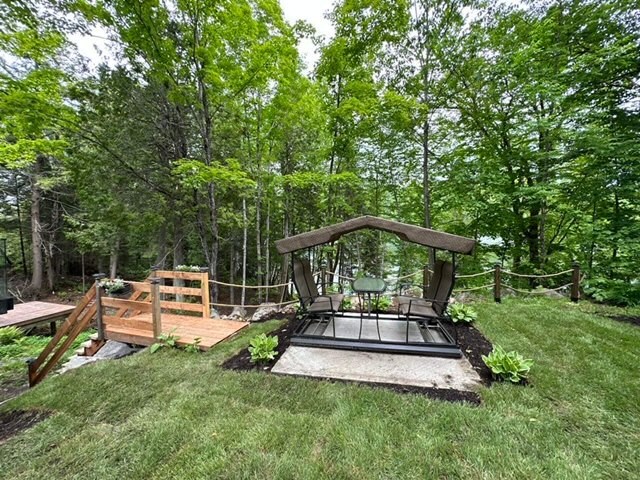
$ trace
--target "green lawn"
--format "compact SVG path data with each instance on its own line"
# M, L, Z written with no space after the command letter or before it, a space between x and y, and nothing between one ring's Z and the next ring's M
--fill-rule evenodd
M479 327L493 342L535 358L530 388L499 384L481 390L483 405L478 407L440 402L416 395L400 395L388 390L254 373L234 373L217 367L226 357L246 346L251 335L274 328L275 322L250 328L240 337L205 354L165 351L96 364L48 380L3 408L42 408L55 412L50 418L0 446L0 478L127 478L471 478L615 478L637 478L640 467L640 328L601 317L603 309L584 303L576 305L560 300L507 299L503 304L479 303ZM618 309L606 309L606 313L624 313Z

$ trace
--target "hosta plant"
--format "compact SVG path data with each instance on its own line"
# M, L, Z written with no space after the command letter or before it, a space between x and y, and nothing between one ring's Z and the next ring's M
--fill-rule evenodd
M477 318L477 313L474 309L469 306L460 303L449 304L447 311L451 319L455 323L470 323L474 322Z
M278 353L276 349L278 345L278 338L275 336L268 336L264 333L253 337L250 341L250 346L248 349L251 355L251 361L254 363L265 363L274 359Z
M526 359L520 354L514 351L507 352L497 344L488 356L482 356L482 360L490 369L495 377L502 380L507 380L515 383L519 383L526 379L533 364L533 359Z

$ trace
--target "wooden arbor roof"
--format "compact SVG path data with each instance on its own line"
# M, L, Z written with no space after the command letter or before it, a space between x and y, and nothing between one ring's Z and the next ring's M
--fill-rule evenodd
M376 229L396 234L402 240L438 249L447 250L454 253L471 254L476 243L473 239L416 226L372 216L363 216L308 232L285 238L275 242L278 253L283 254L335 241L345 234L362 229Z

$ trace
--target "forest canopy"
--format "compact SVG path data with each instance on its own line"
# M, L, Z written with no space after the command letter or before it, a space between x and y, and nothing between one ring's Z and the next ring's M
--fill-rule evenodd
M278 0L103 0L1 0L0 13L0 237L6 237L15 276L27 280L31 294L55 289L60 277L106 270L111 276L140 277L154 264L169 268L187 264L207 266L213 279L265 285L286 280L288 260L276 254L274 240L362 215L374 215L477 239L475 254L458 265L462 272L477 271L498 262L516 272L537 274L567 269L574 260L583 265L589 290L618 303L640 303L640 9L636 0L540 0L523 2L459 0L337 0L328 14L336 35L324 39L306 22L287 23ZM314 260L346 274L351 264L377 273L414 271L433 259L427 250L373 233L361 233L317 251ZM297 48L305 37L314 40L320 58L307 70ZM106 48L89 59L80 55L77 44L99 35Z

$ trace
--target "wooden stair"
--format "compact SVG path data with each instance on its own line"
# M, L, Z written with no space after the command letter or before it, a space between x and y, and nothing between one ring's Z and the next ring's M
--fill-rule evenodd
M106 343L105 340L99 340L98 336L97 334L93 334L90 339L82 344L80 348L76 350L76 355L81 356L87 356L89 357L95 355L102 347Z
M96 288L94 284L88 291L58 330L53 338L36 359L28 362L28 373L29 385L33 386L40 382L55 366L72 344L79 334L87 328L91 320L95 317L97 309L95 304L96 294Z

